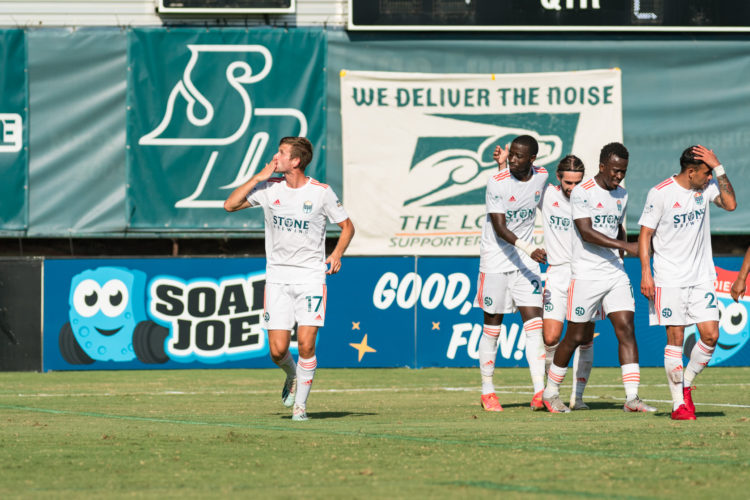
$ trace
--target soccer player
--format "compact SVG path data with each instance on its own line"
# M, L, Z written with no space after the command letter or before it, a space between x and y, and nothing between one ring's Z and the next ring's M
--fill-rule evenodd
M582 182L585 170L582 161L574 155L568 155L558 163L556 175L560 185L548 184L545 190L541 209L542 213L544 233L544 242L548 264L546 281L543 296L544 309L543 318L543 336L545 347L545 367L548 372L561 337L567 309L568 291L571 274L571 236L574 231L570 202L570 194L573 188ZM576 349L573 364L573 389L570 400L571 410L586 410L590 408L582 401L583 393L591 371L593 360L593 341ZM593 336L594 322L588 322L587 327Z
M538 151L538 143L532 136L523 135L515 138L509 146L496 148L494 157L501 169L497 174L489 178L486 190L486 217L481 239L477 302L484 310L484 326L478 349L482 384L481 404L486 411L503 411L494 389L493 378L498 339L504 314L520 310L527 343L525 349L535 393L530 406L534 410L544 408L540 397L544 387L544 350L542 336L542 285L539 264L546 260L545 250L534 245L532 238L537 206L540 204L548 173L544 168L532 166ZM504 168L507 159L508 169Z
M271 359L287 373L282 393L282 403L288 407L293 406L292 420L307 421L306 404L316 369L315 342L318 328L324 325L327 297L325 280L326 274L335 274L340 270L342 256L354 234L354 227L332 189L310 177L305 176L305 169L312 159L313 153L310 141L302 137L283 137L280 142L278 151L271 162L244 184L233 191L224 204L225 210L232 212L254 206L262 206L265 217L266 281L264 303L264 320L267 327ZM326 218L341 227L341 233L333 252L325 258ZM299 357L296 365L289 351L291 332L295 322L299 325L297 330ZM275 173L283 174L283 177L271 177Z
M549 370L544 396L545 406L552 412L569 412L559 397L559 387L565 376L570 359L577 347L592 342L593 332L587 325L602 307L613 325L619 345L619 357L626 394L626 402L622 409L627 412L656 412L655 408L648 405L638 397L640 374L637 345L634 330L634 300L633 291L621 257L622 251L637 255L639 245L627 242L623 222L627 204L627 191L620 186L627 172L629 153L621 143L611 143L604 146L600 153L599 174L575 187L571 193L572 215L577 232L572 239L572 278L569 287L567 317L568 325L565 337L559 345Z
M742 265L737 277L730 290L730 294L735 302L736 302L745 295L746 289L746 281L747 277L750 272L750 246L746 252Z
M732 212L736 207L735 193L722 166L713 151L699 145L687 148L680 157L681 171L650 189L640 221L639 249L642 270L641 293L649 299L649 320L651 325L665 325L667 341L664 353L664 364L673 401L672 420L695 420L695 409L691 394L693 381L711 359L719 334L719 311L713 283L717 276L712 258L709 203L713 202L719 207ZM683 369L683 343L685 326L696 324L700 338L689 355L689 364ZM652 276L650 258L652 244L654 255Z

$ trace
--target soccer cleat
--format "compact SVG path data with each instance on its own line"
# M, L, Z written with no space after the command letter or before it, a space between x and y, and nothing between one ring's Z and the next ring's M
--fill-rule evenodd
M686 404L681 404L676 410L672 411L671 416L671 420L696 420L696 415L687 408Z
M542 390L533 395L530 405L532 411L536 411L544 409L545 407L543 400L543 390Z
M687 409L689 411L694 415L695 413L695 406L693 402L691 392L695 390L695 387L684 387L683 392L684 402Z
M481 395L481 403L484 410L488 411L499 412L504 411L495 393L494 392L486 395Z
M558 395L556 395L551 398L543 398L543 403L549 412L554 413L567 413L572 410L564 404Z
M296 376L291 377L287 376L283 387L281 396L282 402L285 407L290 407L294 404L296 392L296 383L297 381Z
M295 405L293 409L292 420L295 421L305 421L310 420L306 412L306 408L298 405Z
M636 395L632 400L627 401L623 407L623 412L641 412L648 413L655 412L658 410L654 407L648 405L643 401Z
M572 399L570 405L570 409L575 411L580 410L590 410L590 407L581 399Z

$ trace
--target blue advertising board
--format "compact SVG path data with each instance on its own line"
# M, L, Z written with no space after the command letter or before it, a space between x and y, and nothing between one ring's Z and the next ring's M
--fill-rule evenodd
M47 259L44 272L44 370L220 368L273 368L268 353L267 335L262 326L265 262L262 258L158 258L150 259ZM341 272L329 278L326 326L320 330L317 342L319 367L472 367L478 364L478 343L482 331L483 313L474 303L478 265L477 258L411 257L346 258ZM727 293L742 261L738 258L716 258L718 277L712 304L721 310L720 337L711 365L743 366L750 365L748 310L750 299L734 303ZM636 302L635 327L641 366L662 366L666 336L663 328L648 326L648 302L639 292L640 262L629 257L624 263L634 287ZM505 315L501 330L496 361L498 367L527 366L521 317L518 313ZM618 366L618 345L609 320L597 322L594 344L594 366ZM695 327L686 328L686 355L696 342ZM297 353L293 335L292 352Z

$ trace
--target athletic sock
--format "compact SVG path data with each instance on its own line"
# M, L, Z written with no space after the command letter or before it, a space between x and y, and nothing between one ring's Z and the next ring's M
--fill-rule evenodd
M305 408L312 384L317 365L316 355L310 358L305 358L299 357L298 360L296 373L297 379L297 386L295 398L295 406Z
M483 327L483 333L480 339L478 349L480 367L480 371L482 379L482 395L495 393L493 378L498 341L501 325L489 325L485 324Z
M625 364L621 366L623 383L625 388L626 396L628 402L637 396L640 379L640 369L638 363L631 363L629 364Z
M290 352L288 350L285 356L279 362L275 362L279 367L283 369L287 376L288 377L294 377L296 373L296 365Z
M593 342L581 345L576 349L573 362L573 384L572 393L574 397L573 401L581 400L590 375L593 363Z
M703 371L709 362L713 354L715 348L707 345L700 340L699 339L691 351L689 363L684 371L684 387L691 387L696 376Z
M680 405L684 404L683 387L683 366L682 359L683 353L682 346L666 345L664 355L664 365L667 376L668 384L671 394L673 402L673 410L676 410Z
M560 385L564 379L567 372L568 367L559 367L552 363L548 373L547 384L544 390L543 397L548 399L559 395L559 389Z
M541 317L537 317L526 321L523 325L523 329L526 335L525 352L530 371L535 394L544 389L545 352L542 332L543 330L543 322Z
M553 345L549 346L545 345L545 373L548 373L551 365L553 361L554 356L559 345L559 342Z

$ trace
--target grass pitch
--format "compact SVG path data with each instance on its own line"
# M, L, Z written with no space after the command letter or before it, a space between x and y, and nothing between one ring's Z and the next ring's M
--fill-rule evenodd
M585 399L592 409L568 414L532 413L528 406L532 392L527 369L501 369L494 376L503 413L484 413L479 404L479 370L475 369L319 369L308 406L309 422L293 422L280 401L282 370L129 371L123 372L0 373L0 498L170 498L497 498L746 498L750 471L750 368L710 368L697 378L697 422L673 422L668 418L671 405L663 368L643 369L640 396L661 410L656 414L623 414L624 395L619 369L594 368ZM570 387L563 385L562 396L567 399Z

